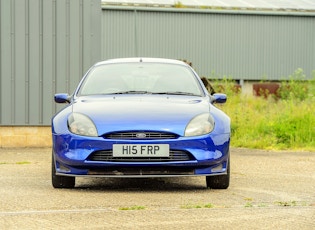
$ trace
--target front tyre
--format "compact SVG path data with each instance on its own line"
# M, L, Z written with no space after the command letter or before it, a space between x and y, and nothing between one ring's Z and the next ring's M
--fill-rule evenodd
M60 176L56 175L56 170L55 165L54 156L52 156L52 163L51 167L52 169L51 173L52 185L54 188L74 188L75 184L75 177Z
M226 189L229 187L230 177L230 157L228 160L227 170L227 174L226 175L210 176L206 176L206 184L208 188L215 189Z

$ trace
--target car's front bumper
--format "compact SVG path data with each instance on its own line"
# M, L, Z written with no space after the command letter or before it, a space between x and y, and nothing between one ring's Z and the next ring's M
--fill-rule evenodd
M211 135L207 135L196 137L185 137L174 139L152 140L121 140L105 139L101 137L91 138L68 134L63 135L53 134L53 155L55 163L57 175L72 176L109 177L155 177L188 176L196 176L205 175L203 176L226 174L229 156L230 134ZM169 144L170 150L184 152L189 155L189 159L160 161L155 159L154 161L149 160L139 160L135 159L126 161L122 159L106 160L92 160L91 155L96 152L105 151L111 151L114 144Z

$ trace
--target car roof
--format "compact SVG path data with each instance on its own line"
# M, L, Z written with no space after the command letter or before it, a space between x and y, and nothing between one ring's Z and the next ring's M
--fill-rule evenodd
M152 63L157 63L174 64L183 65L187 66L187 64L182 61L173 59L158 58L144 57L131 57L129 58L123 58L111 59L99 62L94 65L96 66L105 64L109 64L126 63L135 63L139 62Z

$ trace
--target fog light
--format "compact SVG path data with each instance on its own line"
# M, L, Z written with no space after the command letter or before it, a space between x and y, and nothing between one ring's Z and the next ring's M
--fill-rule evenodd
M211 169L211 172L215 173L216 172L222 172L223 166L222 164L219 165Z
M71 172L70 168L67 167L63 165L59 164L59 168L58 166L59 171L64 172Z

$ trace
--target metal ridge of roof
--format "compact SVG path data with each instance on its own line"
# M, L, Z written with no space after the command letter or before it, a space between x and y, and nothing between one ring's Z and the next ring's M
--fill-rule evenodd
M102 0L102 6L118 6L141 7L151 7L164 8L193 9L223 10L248 11L264 11L297 12L315 12L315 1L309 0L183 0L179 1L175 0Z

